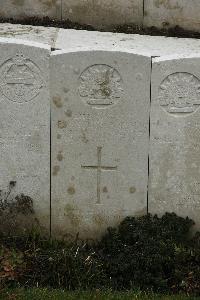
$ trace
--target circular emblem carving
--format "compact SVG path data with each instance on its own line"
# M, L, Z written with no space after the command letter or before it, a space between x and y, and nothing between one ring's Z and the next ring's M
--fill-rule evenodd
M166 78L164 80L161 84L159 88L159 100L160 104L168 113L175 114L187 114L192 113L196 111L200 104L200 80L195 76L189 73L181 72L177 73L173 73Z
M101 65L95 65L91 66L84 70L79 79L80 83L79 84L79 94L88 105L99 107L103 107L115 104L121 97L123 92L122 83L122 79L118 71L112 67L103 64Z
M10 100L14 102L21 103L27 102L31 100L37 96L44 85L44 82L41 76L41 73L39 69L30 59L25 57L22 53L17 53L14 57L6 61L0 68L0 88L4 96Z

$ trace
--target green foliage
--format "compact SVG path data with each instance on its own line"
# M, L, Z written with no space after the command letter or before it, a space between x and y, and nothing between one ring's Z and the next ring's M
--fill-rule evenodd
M182 294L178 295L158 295L153 293L149 293L138 291L119 292L109 291L99 291L101 290L87 291L86 292L80 291L70 292L62 290L39 289L34 288L32 289L26 289L4 290L4 292L0 294L0 299L3 300L45 300L49 299L50 300L109 300L192 300L196 300L200 298L187 297Z
M189 234L194 222L188 218L184 219L173 214L166 213L161 219L156 216L147 215L139 218L128 217L120 224L118 228L110 228L100 243L99 248L102 252L102 258L105 263L105 267L112 280L111 281L114 289L129 289L132 287L137 287L159 291L180 290L182 289L188 292L195 292L200 293L200 250L198 246L197 236L191 240ZM188 276L192 277L190 288L188 291Z
M0 287L11 286L12 284L17 282L20 276L25 268L25 264L24 257L23 253L13 248L8 249L3 245L1 245L0 248Z
M188 218L182 218L175 215L167 213L161 218L149 215L140 218L128 217L122 221L120 225L116 228L109 228L102 240L92 245L82 241L76 240L72 243L66 243L62 241L42 239L37 233L33 234L29 237L5 237L0 239L2 250L0 253L0 282L6 282L7 286L11 283L19 284L25 286L33 286L59 288L63 288L69 290L104 289L121 290L133 289L152 290L158 292L171 292L176 293L183 292L187 294L200 295L200 233L198 233L192 238L190 234L194 222ZM9 262L10 269L13 273L5 279L4 275L5 271L5 261Z
M9 247L13 247L14 245L24 253L25 270L21 274L19 281L23 286L34 286L58 288L61 287L69 290L80 289L84 289L107 285L107 279L103 267L103 263L96 254L94 248L86 243L81 241L77 241L67 244L62 241L42 239L39 235L35 234L27 238L17 237L19 238L4 238L3 244Z

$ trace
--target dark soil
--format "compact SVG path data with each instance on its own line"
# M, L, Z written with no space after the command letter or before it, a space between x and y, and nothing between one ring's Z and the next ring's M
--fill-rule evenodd
M121 25L117 26L110 30L98 30L101 31L108 31L118 33L135 34L148 35L159 36L163 36L183 38L193 38L200 39L200 32L196 32L182 29L181 27L177 26L173 28L159 29L155 27L144 28L133 24L127 24L125 25ZM73 22L69 20L63 20L61 21L57 20L53 20L48 17L41 18L33 17L21 19L20 20L9 18L0 18L0 23L7 23L27 25L53 27L69 29L84 30L93 31L97 30L93 26L85 24L81 24Z

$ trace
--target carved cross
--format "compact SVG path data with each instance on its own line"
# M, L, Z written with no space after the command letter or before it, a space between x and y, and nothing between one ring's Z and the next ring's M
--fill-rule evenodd
M101 175L102 171L112 171L117 170L117 166L111 167L113 166L106 166L102 165L102 147L97 147L97 161L98 159L97 165L93 166L82 166L82 168L87 169L96 169L97 171L97 204L100 204L101 202Z

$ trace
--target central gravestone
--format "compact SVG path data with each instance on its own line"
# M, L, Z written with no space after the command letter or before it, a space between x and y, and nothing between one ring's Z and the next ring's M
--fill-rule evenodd
M147 212L148 149L149 139L149 116L150 98L149 87L151 67L151 58L131 53L108 51L82 51L71 52L54 51L51 58L52 129L52 231L54 235L64 237L74 236L78 233L81 238L96 238L102 234L107 227L118 224L126 215L141 215Z

